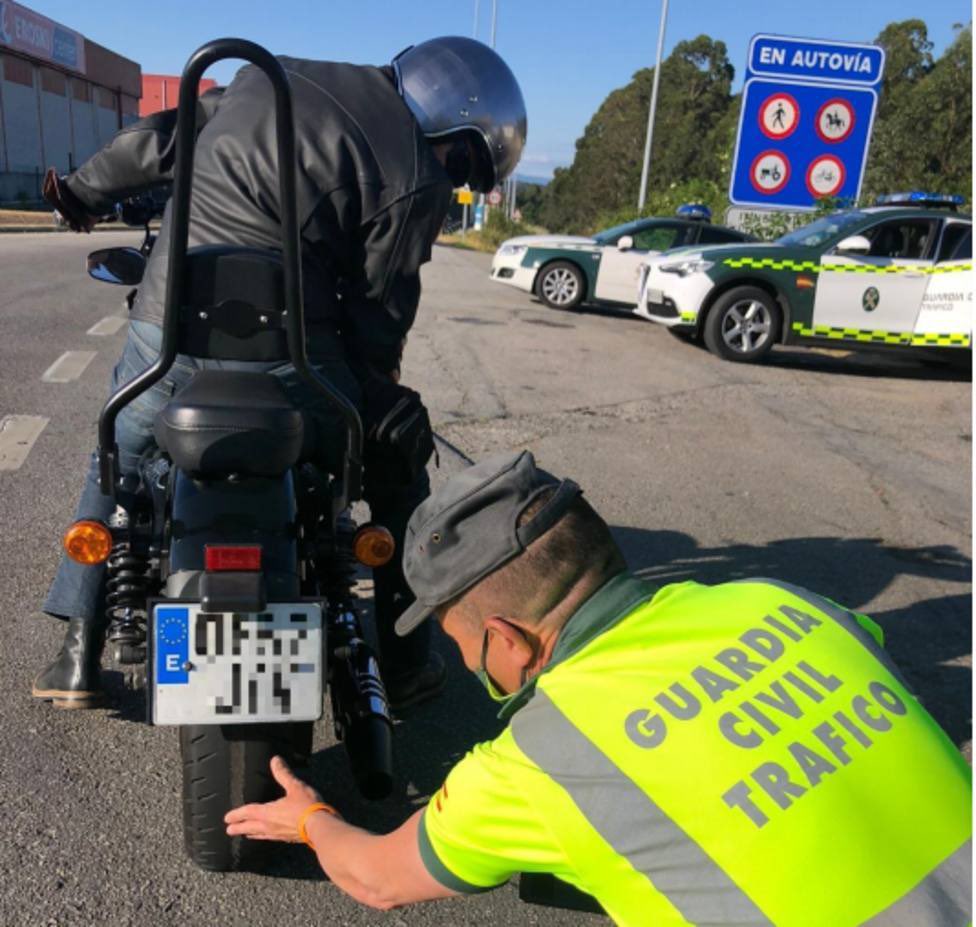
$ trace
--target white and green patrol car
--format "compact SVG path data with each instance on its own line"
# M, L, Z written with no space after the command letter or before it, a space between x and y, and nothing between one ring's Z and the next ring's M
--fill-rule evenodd
M535 294L550 308L569 310L584 302L635 306L641 264L654 255L679 247L755 240L749 235L726 227L711 225L709 208L698 204L687 204L679 208L674 218L653 217L641 219L605 230L591 237L545 235L523 236L504 241L495 253L490 276L492 281L507 284Z
M689 248L644 262L635 314L703 340L712 352L728 360L749 362L763 358L775 343L882 348L930 347L960 350L971 348L973 308L971 218L956 211L963 198L914 192L881 197L875 207L842 211L825 216L770 243Z

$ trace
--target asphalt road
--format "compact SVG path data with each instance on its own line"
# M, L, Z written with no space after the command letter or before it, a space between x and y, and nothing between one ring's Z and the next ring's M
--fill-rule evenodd
M886 630L890 650L951 738L969 755L971 703L971 384L968 374L903 358L778 349L765 366L734 366L625 313L554 313L520 292L488 282L486 256L439 247L424 275L424 303L407 351L403 379L423 392L440 432L470 455L529 446L546 468L574 477L614 528L634 570L658 583L767 575L798 583L877 617ZM598 918L519 905L514 889L382 915L348 901L319 876L305 848L283 847L269 874L216 875L199 872L182 857L176 732L141 724L142 697L124 689L117 673L106 674L115 706L92 712L58 712L29 698L30 679L57 652L62 626L38 612L57 558L59 536L70 519L112 365L124 338L120 290L85 278L82 258L91 248L138 241L125 233L86 238L64 235L0 236L0 416L24 416L20 467L0 470L0 687L5 711L0 729L0 924L13 927L54 924L445 925L600 923ZM376 828L393 827L439 786L447 769L471 744L495 730L491 704L441 641L452 668L447 695L396 726L399 778L394 798L371 806L354 798L342 754L322 722L312 769L316 783L351 819ZM458 464L443 453L440 477Z

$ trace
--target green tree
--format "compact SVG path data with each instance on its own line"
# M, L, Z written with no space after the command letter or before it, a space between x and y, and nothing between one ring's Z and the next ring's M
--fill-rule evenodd
M576 155L571 168L557 169L553 181L548 185L541 215L544 225L555 230L580 230L590 226L599 215L637 204L653 69L638 70L629 84L610 93L576 143ZM653 193L689 179L718 180L722 167L712 159L700 157L704 140L721 125L730 105L730 89L734 71L728 60L725 44L703 35L678 44L662 66L649 190Z
M542 211L545 194L545 189L544 185L519 182L517 188L517 205L522 214L522 222L527 225L538 225L542 223Z
M925 24L917 19L886 26L876 41L887 49L886 74L872 140L865 188L866 200L880 193L916 188L927 188L942 192L958 192L968 196L971 185L972 161L971 143L972 123L971 73L972 63L971 27L959 28L955 39L938 60L933 60Z

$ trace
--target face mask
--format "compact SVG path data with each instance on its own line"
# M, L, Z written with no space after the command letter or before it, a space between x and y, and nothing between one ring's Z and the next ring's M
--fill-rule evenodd
M471 175L471 160L468 145L463 139L456 139L445 160L445 169L455 187L465 186Z
M486 660L489 641L489 632L487 628L484 634L480 662L476 675L483 685L492 700L500 704L504 704L508 702L515 696L515 692L506 694L499 689L488 673L486 667ZM523 668L520 685L524 685L527 677L527 670Z

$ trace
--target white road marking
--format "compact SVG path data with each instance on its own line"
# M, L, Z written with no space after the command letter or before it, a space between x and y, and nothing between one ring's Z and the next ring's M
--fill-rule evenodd
M0 419L0 470L18 470L26 459L32 447L48 423L48 418L39 416L17 415L9 415Z
M68 351L61 355L45 372L41 378L43 382L64 383L77 379L84 371L95 356L97 352L89 351Z
M85 334L96 336L103 336L115 334L127 323L128 319L122 316L110 316L104 318L91 327Z

